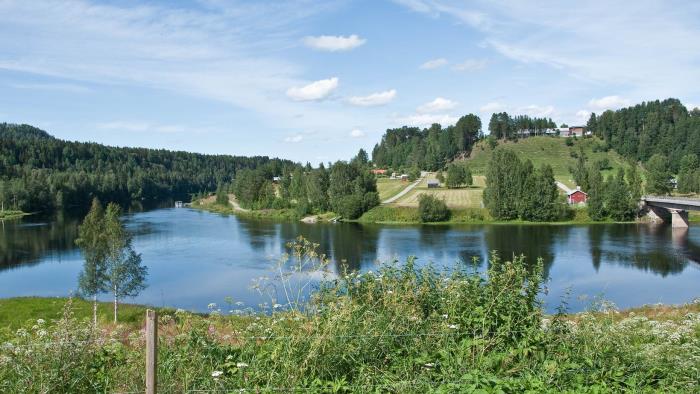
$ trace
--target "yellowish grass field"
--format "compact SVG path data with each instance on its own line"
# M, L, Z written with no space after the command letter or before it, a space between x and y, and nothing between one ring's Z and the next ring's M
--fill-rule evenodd
M482 196L485 183L485 176L473 176L474 185L468 188L448 189L441 185L441 187L436 189L431 189L427 188L427 179L434 179L436 174L431 174L422 181L417 187L391 205L402 207L418 207L418 199L421 194L429 194L445 201L448 207L457 209L462 208L480 208L482 203Z
M379 195L381 201L385 200L397 194L411 183L395 179L383 178L377 178L377 188Z

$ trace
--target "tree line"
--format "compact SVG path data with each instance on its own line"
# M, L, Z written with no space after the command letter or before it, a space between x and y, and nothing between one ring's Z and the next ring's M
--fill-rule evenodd
M595 135L601 138L611 147L624 156L635 161L647 162L656 154L662 155L667 158L671 172L676 173L680 170L681 162L685 155L700 155L700 110L696 109L690 111L677 99L670 98L662 101L651 101L614 111L608 110L599 115L592 113L585 127Z
M243 208L258 209L275 208L273 209L294 208L299 216L330 211L337 213L347 219L355 219L379 203L375 176L371 173L368 154L362 149L350 162L338 161L325 167L322 163L316 168L312 168L310 164L303 166L286 167L281 173L273 173L267 165L256 169L247 169L239 172L233 184L233 191Z
M566 214L566 207L563 200L559 195L551 166L545 164L539 168L535 168L529 159L522 162L512 150L505 148L497 148L493 153L487 169L486 180L486 187L483 194L484 204L495 220L503 220L553 221L563 218Z
M544 134L546 129L556 128L556 125L551 118L544 118L531 117L524 115L511 116L505 111L500 113L493 113L490 119L488 127L490 135L498 139L514 139L522 136L521 131L528 130L533 135Z
M407 172L412 169L435 171L442 168L457 155L462 152L469 151L476 141L480 138L482 126L480 118L472 113L460 118L455 125L443 128L440 124L434 124L430 127L422 130L417 127L409 127L405 126L400 128L388 129L380 142L376 144L372 152L372 162L379 167L386 167Z
M219 184L231 181L239 170L267 165L281 173L284 168L294 166L293 162L287 160L271 159L265 156L245 157L221 155L210 155L158 149L112 147L94 143L71 142L55 138L44 131L31 126L2 123L0 127L0 202L5 209L10 208L26 211L48 211L71 207L88 207L93 198L126 204L132 201L156 201L168 198L189 200L191 194L204 191L214 191Z

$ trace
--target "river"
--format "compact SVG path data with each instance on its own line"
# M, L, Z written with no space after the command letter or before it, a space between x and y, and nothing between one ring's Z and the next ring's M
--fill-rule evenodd
M134 246L149 269L148 288L130 302L205 311L210 303L222 305L227 297L254 307L264 300L250 286L253 279L270 274L270 268L284 250L284 244L300 235L320 244L320 249L332 258L330 269L339 272L342 266L355 270L376 270L379 263L414 255L421 264L433 263L450 269L461 265L483 271L487 268L489 251L496 250L504 257L523 253L531 262L540 256L543 260L547 278L546 309L552 312L565 294L569 293L568 302L570 311L582 311L597 297L602 297L623 308L653 303L684 303L700 296L700 227L694 225L685 233L674 232L670 227L641 224L557 225L480 225L418 226L362 225L354 223L314 224L255 221L185 208L168 208L127 214L124 218L128 228L134 235ZM79 218L66 214L60 214L50 218L30 217L3 222L0 231L0 298L20 296L66 296L75 291L83 257L74 245Z

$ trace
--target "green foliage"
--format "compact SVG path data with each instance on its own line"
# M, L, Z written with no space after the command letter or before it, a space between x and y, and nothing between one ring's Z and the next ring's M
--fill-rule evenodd
M0 127L0 160L3 164L0 168L0 201L4 206L27 212L48 211L70 207L89 207L94 196L103 201L110 201L126 204L133 201L156 201L166 199L189 200L191 194L216 190L219 183L230 182L240 169L267 166L270 172L280 171L282 167L294 165L290 162L261 156L247 157L211 155L140 148L120 148L91 143L68 142L51 137L46 132L27 125L18 125L2 123Z
M606 197L605 200L606 211L611 218L616 221L626 221L634 219L636 212L635 208L638 201L633 199L630 189L625 179L625 173L623 169L619 169L616 175L609 177L605 184Z
M449 220L451 213L444 201L437 198L429 194L421 194L419 197L419 204L418 209L421 221L425 223L434 222L440 222Z
M607 111L596 117L591 117L588 128L597 136L604 139L607 143L619 153L632 160L646 162L655 154L660 154L667 158L672 173L678 171L682 156L689 154L700 154L700 117L694 116L676 99L668 99L661 101L651 101L615 111ZM663 187L659 189L653 189L659 192L663 191Z
M516 139L523 136L526 129L530 135L543 135L546 129L556 127L556 125L551 119L545 118L531 118L526 115L521 115L512 117L506 112L492 114L489 124L490 135L497 139ZM494 145L492 149L496 147Z
M454 162L447 167L447 176L445 180L445 183L448 188L456 188L464 185L471 186L473 182L472 174L468 167L464 163Z
M694 154L687 154L682 158L678 178L678 190L682 193L700 193L700 162L698 159L698 155Z
M668 159L664 156L660 154L654 154L645 165L648 173L646 189L649 194L656 195L665 195L670 193L671 189L670 181L671 175L669 168Z
M552 168L546 164L536 170L528 159L522 163L511 149L498 148L494 151L487 170L486 185L484 192L484 202L490 213L496 220L510 220L519 219L533 221L554 221L568 216L564 204L559 198Z
M597 221L603 220L607 215L605 208L605 190L602 176L598 170L590 168L588 177L589 185L587 203L587 208L589 216L592 220Z
M481 131L481 121L477 115L469 114L460 118L454 126L449 126L443 129L439 124L434 124L429 128L421 130L415 127L405 127L387 130L380 143L375 146L372 153L372 160L377 166L395 168L414 168L432 171L436 171L461 152L468 152L479 138Z
M699 367L695 358L700 351L700 308L692 305L677 308L676 317L663 317L661 308L634 314L616 311L610 304L602 302L592 305L591 311L574 315L544 316L539 296L543 289L542 261L530 265L522 255L506 262L492 253L485 275L462 267L446 273L431 266L418 266L413 257L402 264L386 264L373 273L345 273L320 283L306 305L289 302L266 313L239 313L233 316L222 316L215 307L210 316L198 316L182 311L160 312L159 389L164 392L218 391L397 392L416 393L433 392L696 392ZM31 321L25 329L5 334L0 351L0 392L143 392L145 353L140 323L132 332L123 327L97 331L74 313L71 303L55 321ZM324 259L309 242L300 239L290 244L289 263L281 259L281 279L306 272L318 278L324 271Z
M221 184L217 187L215 203L221 205L225 205L226 207L229 203L228 191L226 186Z

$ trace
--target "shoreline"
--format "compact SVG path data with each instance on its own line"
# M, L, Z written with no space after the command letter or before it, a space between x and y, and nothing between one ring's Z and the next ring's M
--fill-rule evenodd
M0 220L10 220L20 218L26 216L32 215L32 213L29 213L21 211L4 211L0 212Z
M549 222L539 222L516 220L506 221L490 219L486 208L452 209L452 217L449 221L423 223L419 220L417 208L409 207L395 207L380 205L363 214L360 218L353 220L339 220L340 222L366 224L374 224L400 226L405 225L426 225L430 226L439 225L551 225L555 226L574 225L638 224L650 224L644 220L628 221L615 221L611 220L595 221L590 219L585 211L579 210L580 214L573 213L575 219ZM284 209L248 210L236 209L232 206L223 206L210 203L203 204L193 201L190 208L227 215L232 214L243 218L260 220L294 222L299 221L308 224L333 222L338 216L331 212L308 215L301 217L291 208ZM700 212L691 212L689 220L690 223L700 223Z

